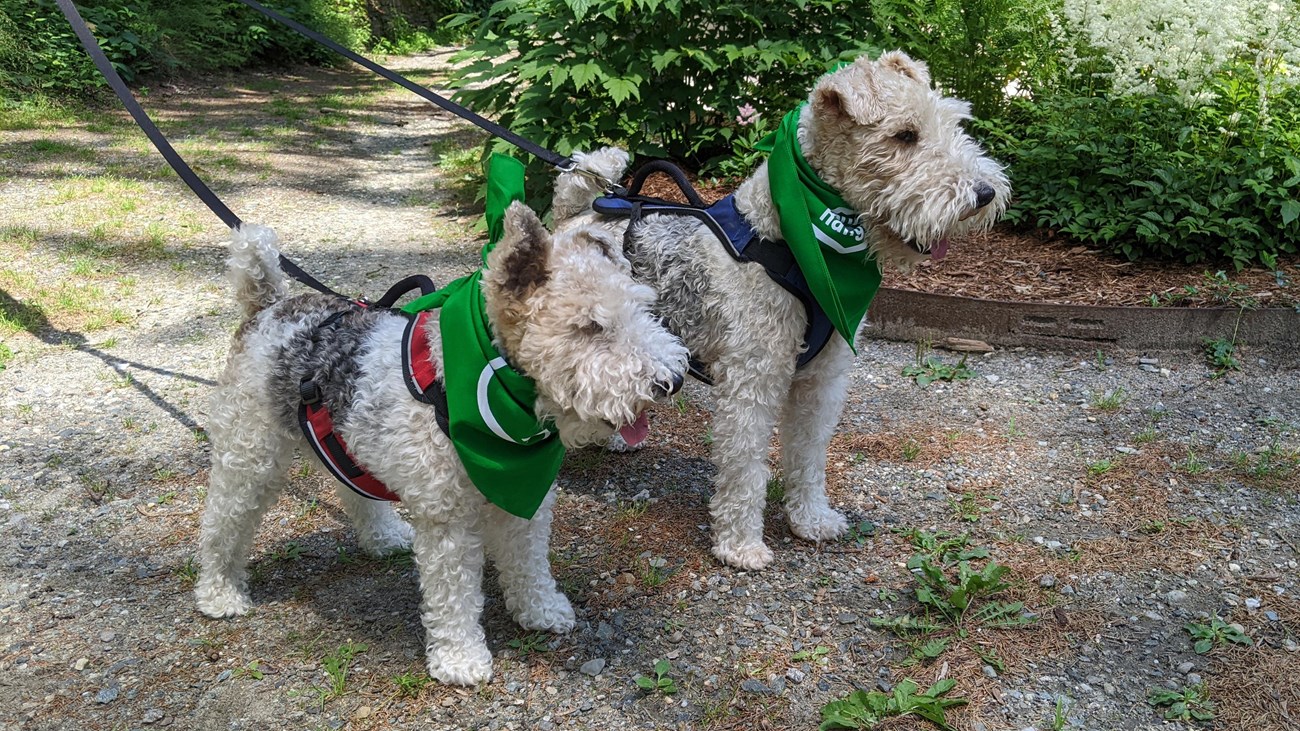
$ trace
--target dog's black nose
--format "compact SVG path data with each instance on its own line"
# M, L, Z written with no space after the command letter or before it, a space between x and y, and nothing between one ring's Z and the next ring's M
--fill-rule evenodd
M679 373L674 373L670 382L658 381L655 384L655 388L661 397L674 395L680 391L684 382L684 375Z
M976 205L977 208L983 208L993 201L996 196L996 193L992 186L984 182L980 182L975 185Z

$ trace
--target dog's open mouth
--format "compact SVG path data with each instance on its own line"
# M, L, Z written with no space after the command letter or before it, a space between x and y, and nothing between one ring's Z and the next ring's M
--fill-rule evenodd
M947 255L949 247L949 239L945 237L937 240L927 248L919 242L914 240L908 242L911 247L921 254L929 254L931 258L936 260L944 258Z
M647 437L649 430L648 416L646 412L641 412L631 424L625 425L619 428L618 432L625 442L630 446L637 446Z

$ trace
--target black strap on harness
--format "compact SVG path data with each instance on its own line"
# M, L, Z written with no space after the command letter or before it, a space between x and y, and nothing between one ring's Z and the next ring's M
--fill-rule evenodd
M479 127L495 137L502 139L524 151L541 159L564 171L573 169L573 161L569 158L548 150L448 99L344 47L325 36L252 0L238 0L243 4L252 9L418 95L437 106Z
M759 263L771 279L799 300L804 306L808 321L804 336L805 350L798 356L796 367L803 367L820 353L834 333L833 324L815 300L793 254L784 242L767 239L758 235L739 213L733 196L728 196L708 207L678 167L667 161L657 160L646 164L635 173L627 190L597 198L592 205L593 210L603 215L630 219L624 242L625 253L631 258L636 246L634 230L644 215L657 214L693 217L706 226L735 261ZM687 205L640 194L646 179L656 172L668 174L691 203ZM713 384L705 365L693 357L689 362L689 374L707 384Z

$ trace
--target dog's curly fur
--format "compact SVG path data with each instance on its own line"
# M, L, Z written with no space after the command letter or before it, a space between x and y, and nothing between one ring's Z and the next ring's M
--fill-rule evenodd
M299 382L309 374L320 386L336 427L358 462L400 496L411 522L402 521L391 504L370 500L339 486L338 493L363 549L376 555L413 547L423 593L421 619L426 631L429 674L447 683L475 684L491 677L491 657L479 620L484 549L495 559L508 611L526 629L565 632L574 625L574 612L551 575L547 554L554 494L549 495L532 520L522 520L485 501L468 478L450 442L436 424L433 408L412 400L404 383L399 359L406 318L389 311L356 308L336 298L312 293L290 298L271 230L247 225L236 232L231 247L231 279L245 318L234 338L227 364L214 393L208 428L213 448L210 486L202 519L196 597L199 610L211 617L242 615L251 608L245 565L260 518L276 499L297 446L306 445L296 421ZM654 290L635 281L616 239L606 230L579 227L552 238L528 207L516 203L507 211L504 238L491 253L482 282L486 307L500 353L537 383L537 415L551 418L566 447L606 441L619 425L630 424L654 400L679 386L686 363L686 348L653 317ZM428 320L427 331L438 373L443 371L444 357L436 314ZM340 310L348 312L323 331L320 325Z
M761 536L768 471L767 458L773 428L779 421L786 491L785 508L794 534L815 541L836 538L848 528L844 517L829 506L825 490L825 454L845 401L852 352L837 335L805 369L794 368L808 318L800 302L767 277L759 263L736 263L704 226L692 218L649 214L632 232L628 252L637 278L655 287L668 328L683 337L694 357L708 364L718 401L714 421L715 494L711 504L714 555L730 565L751 570L765 567L774 557ZM804 156L817 173L862 215L877 262L907 267L947 248L946 237L991 226L1005 208L1010 188L1000 165L987 157L960 126L969 116L969 105L934 91L926 66L897 51L873 61L865 57L818 80L800 117L798 137ZM557 230L602 224L622 234L626 221L600 219L589 207L600 186L587 175L562 174L555 193ZM737 208L758 234L773 240L782 236L770 191L766 162L736 190ZM613 147L573 156L579 167L612 181L623 177L628 154Z

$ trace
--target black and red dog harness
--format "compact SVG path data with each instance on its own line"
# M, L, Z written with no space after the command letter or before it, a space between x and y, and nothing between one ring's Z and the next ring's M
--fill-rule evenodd
M359 495L372 500L399 501L400 497L358 463L335 428L331 415L322 397L322 390L310 374L300 381L299 392L298 422L309 444L325 468L344 485ZM432 348L427 335L426 325L432 310L409 315L398 310L390 310L394 316L406 316L408 321L403 334L401 355L403 378L409 392L415 400L434 407L436 422L445 435L450 433L446 394L442 381L431 357ZM356 309L347 309L335 313L318 325L317 330L328 328ZM388 294L375 305L387 308L391 303ZM355 307L368 307L365 301L351 301Z

